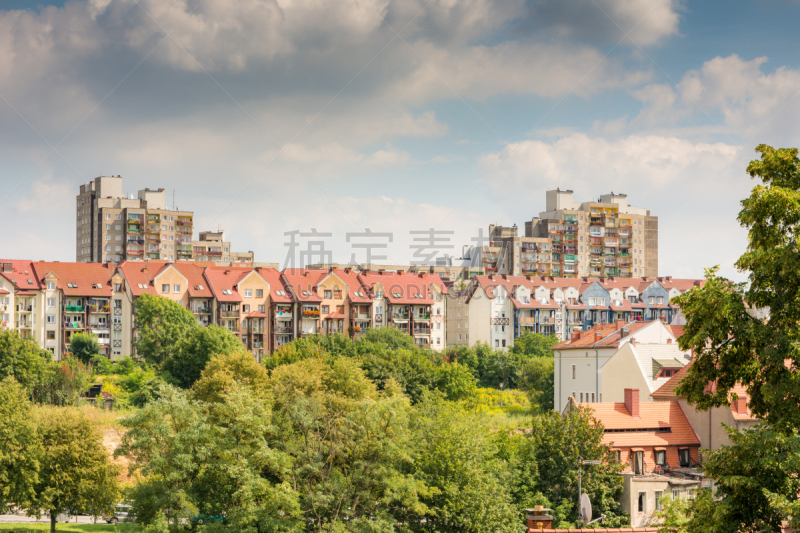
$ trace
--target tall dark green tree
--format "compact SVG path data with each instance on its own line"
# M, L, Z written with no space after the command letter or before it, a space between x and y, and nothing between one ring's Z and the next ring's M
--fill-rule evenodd
M715 508L714 531L736 531L777 530L782 520L791 518L793 525L800 525L800 509L794 457L800 448L800 313L800 163L797 149L777 149L761 144L755 149L761 156L749 164L747 172L761 182L752 189L750 197L742 201L738 222L748 230L748 248L735 265L748 275L749 284L733 283L717 275L717 268L707 270L707 283L701 288L695 288L675 299L686 318L684 334L679 340L680 348L694 351L694 363L676 392L702 409L726 405L735 397L731 390L738 382L746 387L751 412L765 422L745 435L732 434L733 446L715 451L704 461L709 474L717 480L717 496L721 501ZM759 319L754 310L767 311Z
M4 511L11 507L27 508L35 496L35 488L38 478L42 450L33 418L33 410L29 400L27 391L12 377L8 376L0 382L0 510Z
M190 388L198 379L211 358L216 355L232 353L245 350L241 342L228 329L215 325L210 325L206 327L195 327L188 330L178 342L174 354L165 361L162 367L169 375L173 382L183 388Z
M100 349L97 337L91 333L75 332L70 338L70 351L74 357L81 361L85 365L89 365L95 357L99 355Z
M0 379L11 376L29 392L41 379L46 365L51 359L49 352L40 348L33 340L21 338L18 332L4 328L0 328Z

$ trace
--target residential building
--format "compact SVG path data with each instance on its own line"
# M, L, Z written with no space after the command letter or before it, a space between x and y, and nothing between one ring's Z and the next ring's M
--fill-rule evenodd
M525 224L525 237L547 238L550 242L550 250L541 254L538 265L539 274L553 276L598 278L612 276L625 278L658 277L658 218L650 215L650 211L628 205L627 194L602 194L596 202L574 202L573 191L556 189L546 192L546 210Z
M569 339L574 331L586 331L598 324L612 324L617 321L632 322L657 320L671 324L679 309L669 303L671 298L692 287L702 285L702 280L674 280L670 277L625 279L615 278L568 278L498 275L474 276L466 289L468 293L463 303L453 302L453 310L459 305L467 305L469 316L469 347L478 342L487 342L498 348L510 348L517 337L526 332L555 335L562 341ZM448 345L455 345L460 325L448 326L448 333L455 331L456 337L448 339ZM447 315L449 321L457 322L458 311Z
M643 401L652 401L650 394L666 383L673 374L689 362L688 355L679 350L673 331L661 321L640 321L626 322L621 320L611 324L597 324L587 331L574 333L570 339L554 346L554 405L557 410L562 411L572 396L579 402L613 402L622 401L624 388L636 386L647 392Z
M234 266L253 266L254 260L254 254L252 251L246 252L235 252L232 250L231 243L225 240L224 231L204 231L199 233L199 240L192 241L190 245L182 245L182 251L190 249L192 261L201 261L220 262Z
M576 402L573 396L564 411L568 411L578 404L591 410L593 418L605 428L602 443L609 446L623 465L624 489L620 501L621 507L630 514L633 528L653 524L655 512L661 509L661 500L667 496L676 498L691 497L698 488L710 485L710 480L705 480L698 468L700 464L699 452L701 443L679 403L675 401L639 403L639 389L626 388L622 402L584 403Z
M446 348L469 347L469 306L467 302L470 291L465 289L457 290L454 285L450 285L449 289L449 293L445 301L446 305Z

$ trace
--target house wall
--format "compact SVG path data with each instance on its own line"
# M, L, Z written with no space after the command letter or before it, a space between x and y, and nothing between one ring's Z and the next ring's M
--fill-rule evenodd
M648 384L640 368L630 343L625 343L607 362L602 368L601 379L601 389L604 402L624 402L624 388L641 390L640 401L645 402L653 401Z
M438 351L443 351L446 347L446 296L443 295L438 285L433 284L430 288L430 295L435 298L431 306L431 317L430 321L431 335L431 349Z
M580 402L580 394L584 392L584 401L611 401L600 395L602 392L601 385L598 381L598 368L601 369L617 350L616 347L592 349L555 350L554 355L555 376L554 391L554 408L560 412L567 406L567 401L574 392ZM575 378L573 378L572 368L575 365ZM588 400L585 398L588 393ZM591 399L594 393L594 400Z
M490 301L490 319L487 323L490 329L489 336L489 343L492 348L507 350L513 345L513 305L505 288L500 286L495 288L495 298Z
M674 490L680 491L680 497L687 497L687 491L698 489L702 482L659 476L639 476L627 474L624 477L624 485L623 492L619 500L622 508L631 515L631 527L640 527L657 523L655 515L656 507L656 491L661 492L662 497L672 497ZM638 511L638 498L640 492L644 492L646 496L646 507L643 513Z
M492 300L489 299L483 288L479 285L475 290L469 301L469 347L474 346L477 342L491 343L491 331L490 322L492 307Z
M470 306L466 303L467 291L462 291L457 294L449 294L445 296L446 320L446 343L447 347L469 346L469 310Z
M728 446L733 444L722 424L740 430L749 429L758 424L759 420L735 420L729 406L721 406L705 411L698 410L682 397L678 401L687 419L699 437L702 449L715 450L723 446Z

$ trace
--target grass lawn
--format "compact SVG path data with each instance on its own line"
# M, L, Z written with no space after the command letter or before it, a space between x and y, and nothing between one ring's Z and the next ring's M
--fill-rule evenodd
M136 533L141 531L138 525L132 524L119 524L116 526L105 524L69 524L59 523L56 527L56 531L75 532L87 532L85 533L102 532ZM50 527L50 523L0 523L0 532L17 533L21 533L49 531Z

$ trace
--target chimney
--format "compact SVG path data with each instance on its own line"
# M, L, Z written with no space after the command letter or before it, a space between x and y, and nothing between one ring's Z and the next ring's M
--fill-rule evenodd
M576 330L572 333L570 341L574 341L580 339L580 331Z
M595 332L595 342L599 342L602 338L602 337L601 333L597 332Z
M349 274L351 271L351 269L349 267L344 269L345 274Z
M405 273L404 272L403 270L397 270L397 275L401 276Z
M630 340L630 344L635 347L636 345L636 340L637 339L633 338Z
M747 402L748 398L747 395L741 394L737 398L735 407L737 414L747 414Z
M532 509L526 509L526 533L533 533L552 528L553 517L547 513L551 512L552 509L545 508L541 505L537 505Z
M668 344L672 344L672 339L670 338L668 338L666 342Z
M625 406L632 418L638 419L640 418L639 409L639 389L630 389L626 388L624 391L624 402Z
M623 328L625 324L625 321L621 320L616 320L615 323L615 329L618 330L619 330Z

